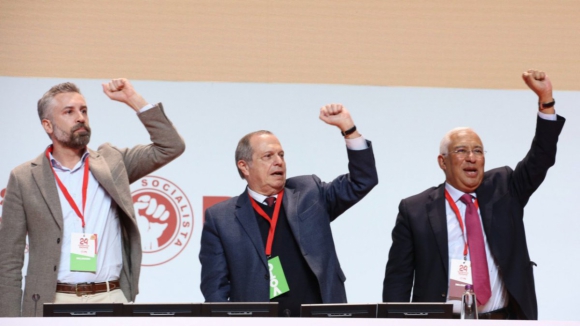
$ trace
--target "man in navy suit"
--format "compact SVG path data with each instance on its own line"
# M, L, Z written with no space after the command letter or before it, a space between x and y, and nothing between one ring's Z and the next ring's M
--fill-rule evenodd
M241 139L236 150L236 163L240 176L248 182L242 194L207 209L201 242L200 260L202 265L201 290L207 302L231 301L236 302L279 302L279 315L284 316L300 316L300 305L308 303L346 303L346 296L344 284L345 277L337 257L330 226L332 221L364 197L378 182L375 161L370 141L366 141L358 132L348 110L338 103L321 107L320 119L330 125L338 127L346 140L349 174L341 175L329 183L322 182L316 175L300 176L286 179L286 168L282 146L273 134L264 130L251 133Z
M460 312L460 297L465 287L464 278L471 274L476 296L478 300L479 317L494 319L537 319L537 304L533 274L534 262L529 259L523 220L524 207L533 193L545 179L548 170L555 162L557 141L566 119L555 114L551 81L543 71L528 70L522 76L528 87L538 95L539 107L535 137L527 154L514 170L506 166L484 172L485 150L479 137L471 128L457 128L449 132L441 142L438 162L446 177L445 183L401 201L397 221L392 233L393 241L386 269L383 292L383 302L445 302L454 303L454 313ZM471 269L474 273L461 273Z

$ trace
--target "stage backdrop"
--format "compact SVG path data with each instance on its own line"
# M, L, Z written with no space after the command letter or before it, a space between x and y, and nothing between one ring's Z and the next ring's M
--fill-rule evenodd
M147 221L140 217L142 223L157 223L149 234L142 229L145 249L138 302L199 302L204 300L199 288L201 267L198 258L204 206L222 197L235 196L244 191L245 182L239 179L234 160L234 151L238 140L247 132L268 128L278 136L286 153L288 176L315 174L328 181L347 171L346 147L339 131L318 119L319 108L326 103L342 103L349 109L360 132L373 143L379 175L379 185L364 199L332 224L338 255L347 278L346 284L349 303L380 302L385 267L399 201L445 181L436 161L440 139L449 129L459 126L471 126L481 135L486 151L487 169L505 165L513 167L524 157L532 140L537 113L537 97L529 90L502 90L286 84L133 81L134 86L150 103L163 102L166 112L185 140L187 149L180 158L153 174L134 183L132 187L135 202L145 194L164 201L170 214L165 221ZM579 239L580 225L577 210L576 185L580 177L577 166L580 158L577 144L580 134L579 92L555 92L557 113L568 119L560 140L556 165L526 207L526 228L531 259L537 263L535 274L541 320L578 320L574 277L580 269ZM0 163L0 209L10 169L39 155L50 142L40 125L35 103L50 86L66 80L32 78L0 77L0 131L2 159ZM102 93L100 83L106 80L78 79L73 81L79 85L87 101L93 136L90 147L95 149L105 141L125 148L150 142L147 134L132 110L122 104L111 101Z

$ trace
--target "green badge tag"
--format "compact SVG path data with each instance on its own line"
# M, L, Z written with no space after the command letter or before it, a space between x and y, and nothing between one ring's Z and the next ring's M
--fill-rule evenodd
M86 272L96 272L97 266L97 254L96 250L97 244L97 235L95 234L72 233L71 239L70 268L71 271Z
M282 268L281 263L279 257L275 257L268 260L268 265L270 276L270 299L274 298L280 295L289 291L289 287L286 280L284 272Z

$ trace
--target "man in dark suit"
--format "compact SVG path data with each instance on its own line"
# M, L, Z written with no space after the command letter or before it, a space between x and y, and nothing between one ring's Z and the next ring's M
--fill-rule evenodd
M110 99L124 103L134 110L150 136L152 143L125 149L115 147L108 143L102 145L95 151L88 148L91 132L86 101L73 83L62 83L53 87L39 100L38 111L41 123L53 143L35 159L20 165L11 172L3 206L3 218L0 227L0 316L42 316L42 304L46 302L64 303L73 302L121 302L134 301L139 291L138 284L142 254L140 237L129 186L133 182L163 166L179 156L185 150L185 144L165 114L161 103L152 106L136 91L128 80L121 78L102 85L103 91ZM96 256L92 257L93 264L74 266L79 262L86 261L86 256L76 260L75 251L84 243L94 243ZM30 243L24 297L22 291L22 271L27 234ZM74 241L76 235L80 235L78 241Z
M240 140L236 152L236 163L241 177L247 181L248 186L241 195L211 207L206 211L201 243L200 259L202 266L201 289L206 301L267 302L271 300L279 302L279 312L281 316L299 316L301 303L346 303L345 277L339 263L331 233L330 222L359 201L379 182L370 141L365 140L358 132L347 109L333 104L321 108L320 119L339 128L346 141L349 160L349 174L339 176L330 183L322 182L316 175L302 176L287 179L283 148L277 138L269 131L259 131L248 134ZM283 281L279 269L283 270L289 290L282 285ZM275 263L278 257L281 267Z
M446 177L445 183L401 201L397 221L392 233L392 242L384 281L383 302L446 302L454 303L454 312L460 312L460 297L466 283L473 283L481 318L537 319L537 305L533 275L533 264L528 254L523 221L524 208L530 197L543 181L549 168L554 164L558 138L564 124L565 119L555 114L551 82L544 72L529 70L523 74L524 82L539 96L539 109L536 131L530 150L514 170L506 166L484 172L485 157L482 142L474 131L468 128L458 128L449 132L442 140L438 162ZM463 277L473 278L463 283ZM461 274L466 270L472 273Z

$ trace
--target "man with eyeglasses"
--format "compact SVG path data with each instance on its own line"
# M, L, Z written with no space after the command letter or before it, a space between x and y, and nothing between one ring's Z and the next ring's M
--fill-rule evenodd
M457 128L449 131L441 141L438 163L446 178L445 183L401 201L398 216L392 234L392 243L386 268L383 292L383 302L444 302L453 303L454 316L459 316L462 295L467 284L472 284L476 295L480 319L537 319L537 304L533 274L534 262L530 260L527 247L523 219L524 208L533 192L539 187L555 160L558 137L566 119L555 114L551 81L543 71L529 70L522 75L525 82L539 97L539 108L536 131L530 150L514 170L506 166L484 172L485 150L479 137L471 128Z

